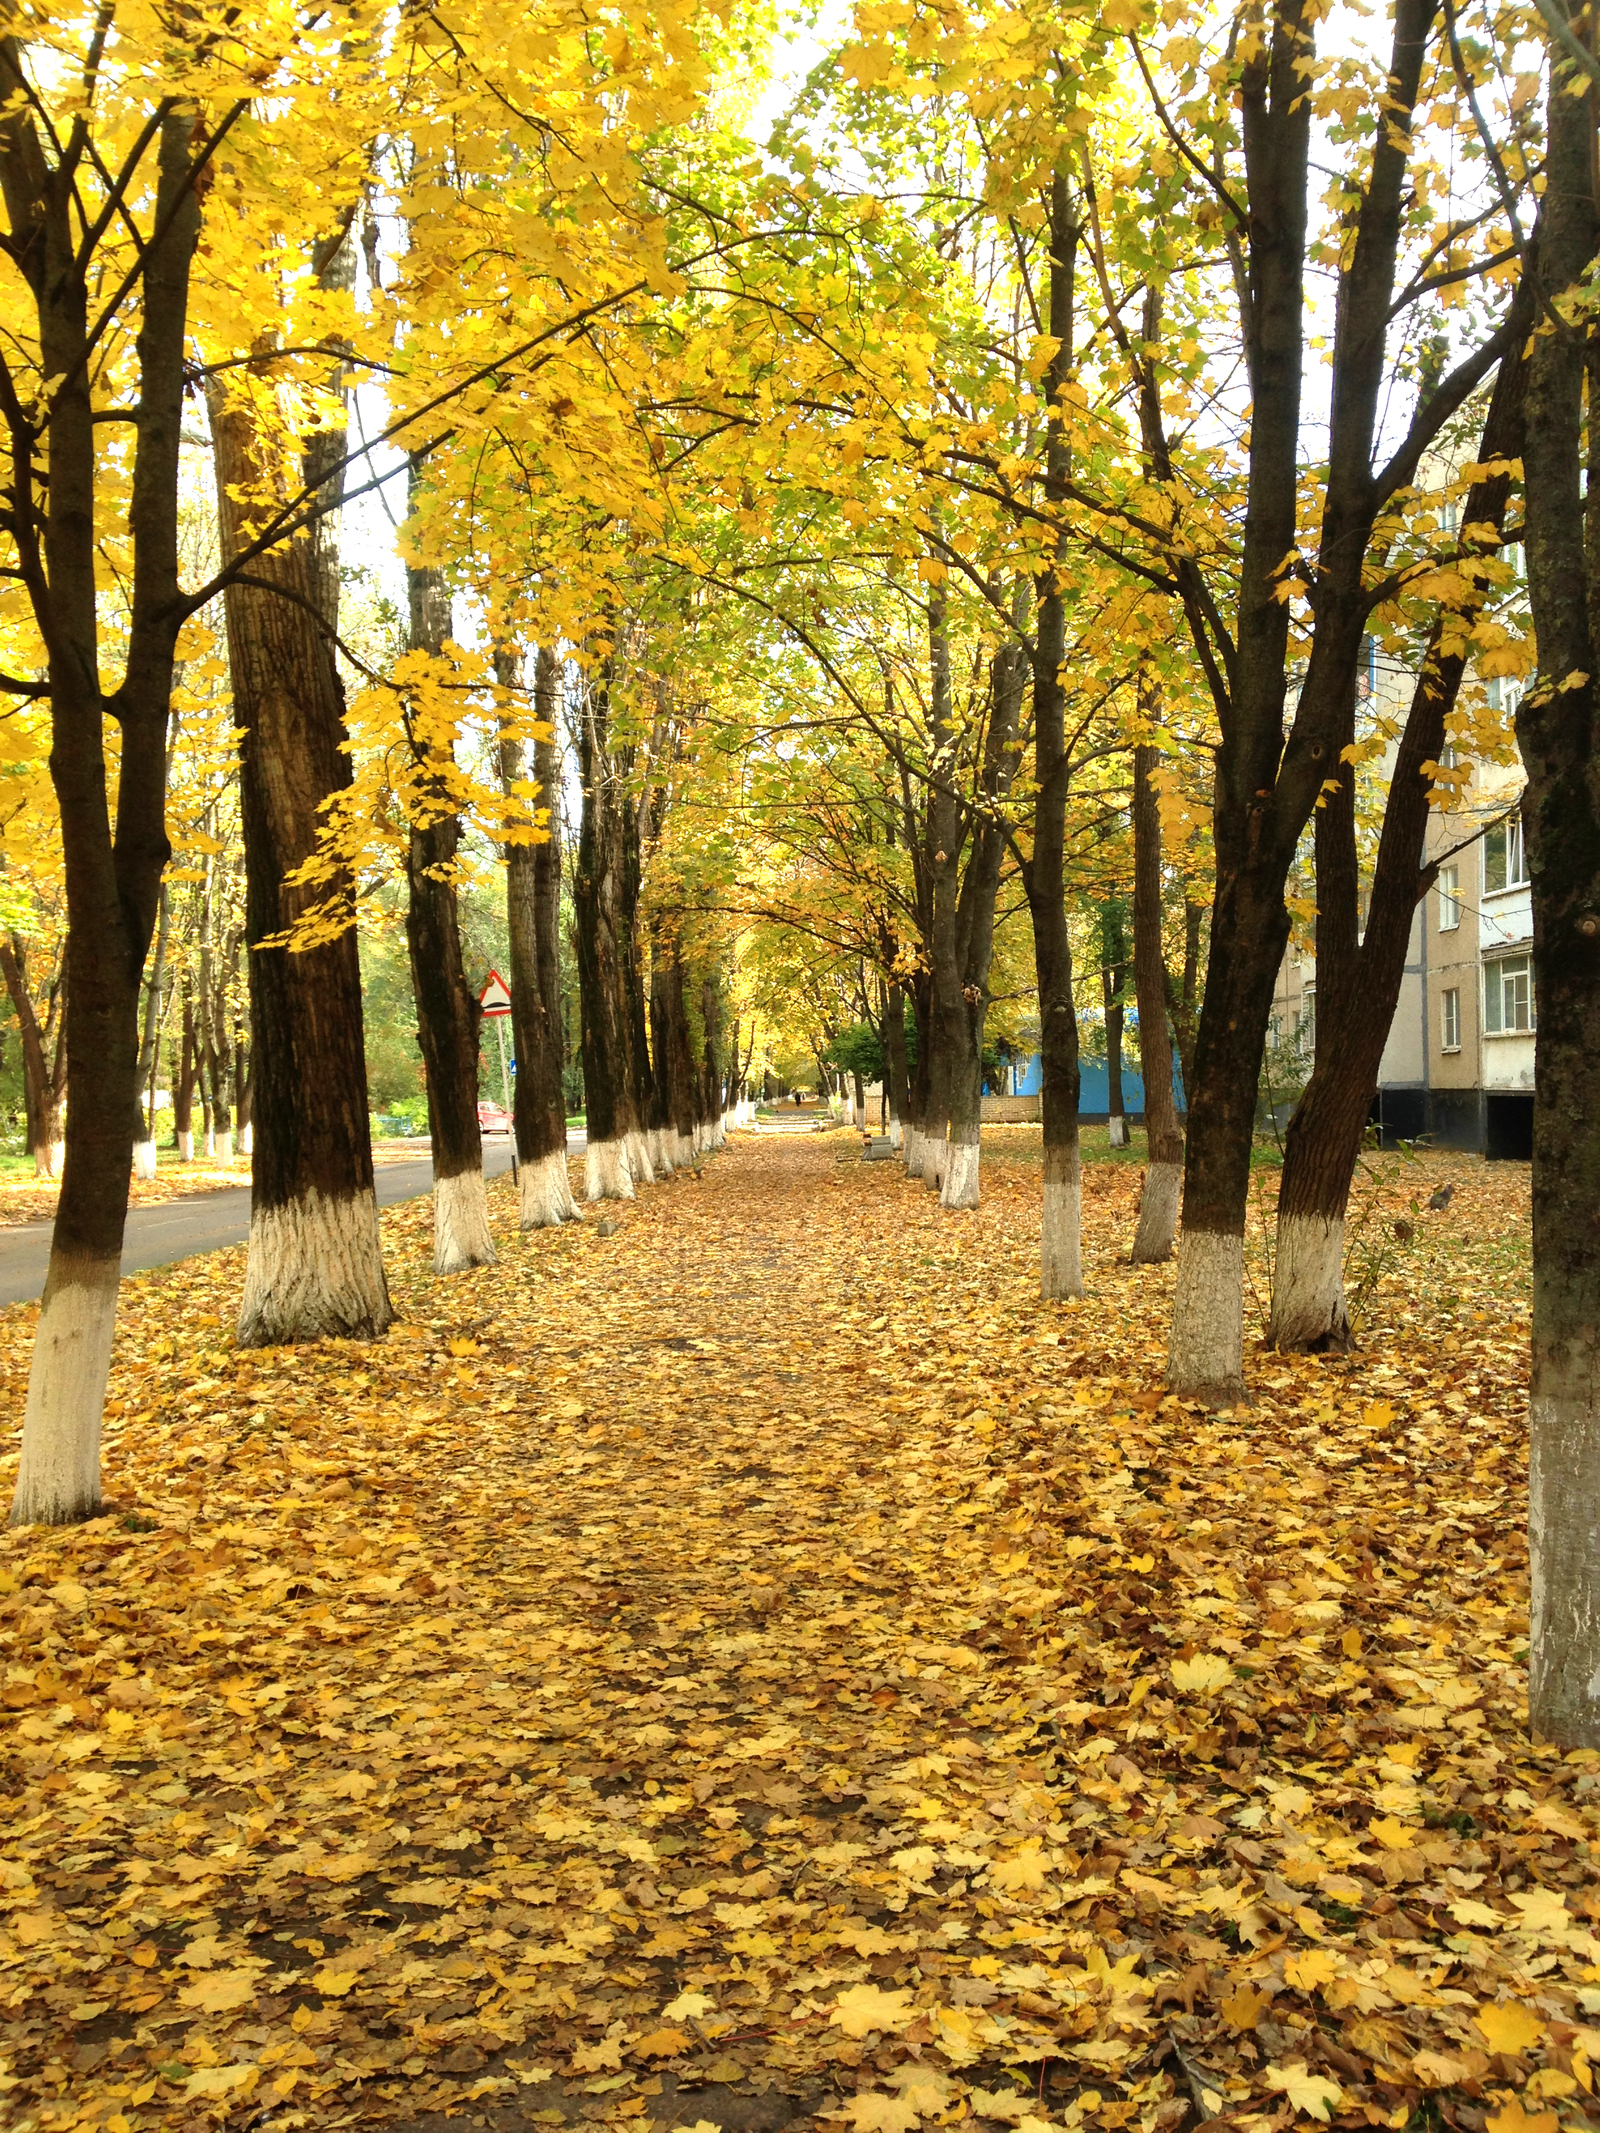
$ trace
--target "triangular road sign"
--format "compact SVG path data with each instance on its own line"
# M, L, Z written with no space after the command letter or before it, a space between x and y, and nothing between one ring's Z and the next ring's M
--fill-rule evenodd
M511 997L508 989L496 970L491 970L478 995L481 1008L485 1016L506 1016L511 1012Z

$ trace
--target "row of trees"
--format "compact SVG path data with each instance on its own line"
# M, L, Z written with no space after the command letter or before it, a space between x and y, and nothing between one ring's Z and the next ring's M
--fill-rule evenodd
M1587 17L1397 0L1356 39L1319 42L1320 9L1284 0L1229 16L1126 0L955 11L867 4L761 156L734 125L740 32L669 0L604 27L552 0L510 35L471 11L259 16L247 47L137 13L60 18L0 46L7 294L31 326L7 360L6 687L47 716L66 888L67 1166L30 1393L18 1516L69 1518L91 1508L140 1065L139 1002L169 854L169 703L193 632L222 604L238 762L256 1151L244 1339L380 1331L387 1318L366 1131L355 919L376 878L401 879L435 1146L440 1267L488 1250L475 1106L476 1019L454 904L474 839L510 852L520 1097L533 1218L563 1218L557 1083L544 1065L557 730L571 719L583 808L573 877L593 1193L627 1192L726 1101L710 943L774 930L872 975L907 1162L954 1209L976 1201L984 1024L998 986L1030 992L1043 1065L1043 1293L1080 1291L1076 908L1123 894L1152 1130L1138 1253L1160 1258L1182 1208L1167 1382L1188 1398L1243 1401L1243 1243L1258 1067L1295 898L1313 880L1320 1048L1287 1150L1272 1336L1285 1347L1343 1342L1342 1213L1418 896L1426 818L1468 761L1510 748L1482 683L1539 661L1520 719L1541 995L1535 1430L1565 1473L1594 1438L1590 1095L1591 637L1582 469L1596 223ZM1600 1740L1600 1627L1590 1529L1538 1450L1536 1718L1559 1739ZM341 501L404 482L394 507L407 612L382 657L351 639L334 536ZM183 563L185 394L203 385L217 498L215 558ZM1408 706L1363 715L1358 674L1371 641L1416 677ZM348 391L382 392L381 435L352 436ZM1165 1105L1171 1045L1185 1054L1186 1131Z

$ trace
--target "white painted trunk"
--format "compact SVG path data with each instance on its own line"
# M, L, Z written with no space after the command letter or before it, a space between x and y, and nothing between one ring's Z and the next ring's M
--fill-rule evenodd
M914 1125L906 1125L903 1136L903 1154L907 1178L917 1178L921 1176L921 1146L922 1136L919 1128Z
M434 1272L443 1275L478 1266L495 1264L497 1256L490 1231L485 1177L481 1167L448 1177L436 1177L433 1189L434 1237Z
M904 1144L904 1131L901 1121L897 1119L891 1119L888 1130L888 1136L891 1148L895 1150L901 1150Z
M842 1099L844 1124L853 1125L855 1121L855 1110L852 1096L846 1094Z
M253 1155L253 1123L246 1122L239 1130L237 1138L237 1148L240 1157L249 1157Z
M233 1140L232 1129L228 1128L217 1132L214 1137L214 1152L219 1165L230 1165L233 1160Z
M635 1192L622 1139L598 1142L589 1141L585 1153L585 1197L590 1203L608 1199L634 1199Z
M947 1143L945 1168L940 1203L947 1209L974 1209L980 1204L980 1148L977 1142L952 1142Z
M1044 1180L1041 1237L1041 1296L1050 1301L1083 1295L1081 1244L1081 1176L1075 1175L1068 1178Z
M64 1164L64 1141L58 1140L36 1146L35 1156L36 1176L57 1181L61 1177Z
M1108 1118L1108 1135L1109 1145L1114 1148L1121 1148L1130 1145L1126 1118L1124 1114L1111 1114Z
M667 1130L659 1127L651 1127L648 1132L647 1138L648 1150L652 1171L658 1177L668 1175L674 1167L666 1146Z
M1310 1351L1348 1348L1350 1335L1343 1281L1344 1227L1342 1218L1312 1215L1280 1216L1276 1230L1269 1344L1279 1350Z
M372 1339L382 1333L394 1319L383 1270L376 1197L370 1188L348 1197L330 1198L315 1190L283 1205L252 1210L246 1273L237 1334L240 1345L274 1345L330 1337Z
M1538 1388L1530 1401L1530 1543L1531 1565L1530 1704L1533 1734L1563 1749L1600 1747L1600 1488L1600 1412L1595 1395L1591 1343L1573 1343L1566 1369L1542 1357L1535 1360L1535 1386L1546 1373L1557 1382L1556 1395Z
M207 1127L204 1134L204 1155L209 1160L214 1159L217 1151L217 1141L215 1129Z
M1183 1169L1179 1163L1152 1163L1146 1171L1131 1258L1134 1264L1162 1263L1171 1256L1180 1204Z
M519 1194L520 1226L525 1229L559 1226L562 1222L582 1220L581 1212L573 1198L566 1158L562 1152L554 1152L544 1157L520 1165Z
M194 1137L192 1131L182 1131L177 1134L179 1161L186 1164L194 1162Z
M942 1132L939 1136L925 1135L921 1139L923 1180L930 1190L941 1190L947 1155L948 1141Z
M1170 1391L1220 1407L1241 1404L1246 1398L1242 1372L1243 1314L1243 1237L1185 1227L1179 1238L1177 1273L1165 1382Z
M120 1270L119 1262L53 1251L33 1349L22 1434L20 1464L10 1517L12 1526L70 1524L93 1516L100 1504L100 1431L113 1339Z
M142 1181L156 1178L158 1166L157 1145L154 1140L140 1140L133 1144L133 1175Z
M646 1133L636 1128L624 1135L625 1158L631 1179L636 1186L651 1184L656 1180Z

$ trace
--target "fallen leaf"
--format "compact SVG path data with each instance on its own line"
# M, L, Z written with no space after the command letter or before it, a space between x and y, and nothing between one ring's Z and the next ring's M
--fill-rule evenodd
M908 2026L914 2015L910 2005L912 1994L907 1990L885 1991L868 1983L851 1987L834 2002L831 2012L832 2023L851 2037L863 2037L874 2031L894 2031Z
M1326 2077L1309 2072L1303 2061L1291 2061L1282 2066L1266 2066L1265 2075L1268 2086L1283 2093L1296 2110L1306 2115L1325 2120L1343 2100L1343 2091L1337 2083Z
M1532 2050L1542 2042L1547 2034L1545 2023L1524 2005L1514 2002L1504 2002L1478 2008L1473 2020L1492 2052L1513 2056Z

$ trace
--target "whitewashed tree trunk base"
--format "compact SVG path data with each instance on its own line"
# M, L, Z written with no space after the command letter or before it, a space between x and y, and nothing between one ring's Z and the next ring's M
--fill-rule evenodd
M230 1165L233 1160L233 1137L231 1129L225 1129L214 1135L214 1148L216 1159L221 1165Z
M623 1144L628 1171L635 1186L650 1185L656 1180L646 1136L642 1130L635 1129L624 1136Z
M1344 1351L1352 1344L1343 1283L1344 1224L1342 1218L1293 1215L1280 1218L1276 1231L1271 1312L1268 1339L1272 1348L1289 1351Z
M1566 1749L1600 1747L1600 1610L1594 1564L1600 1560L1600 1411L1592 1379L1581 1365L1569 1375L1577 1381L1573 1393L1557 1398L1541 1393L1530 1402L1530 1538L1532 1589L1530 1652L1531 1732Z
M22 1436L20 1464L10 1516L12 1526L72 1524L93 1516L100 1507L100 1439L102 1414L112 1348L121 1263L53 1252L33 1349Z
M150 1180L156 1177L158 1168L157 1145L154 1140L140 1140L133 1144L133 1175L140 1180Z
M630 1200L636 1197L623 1142L618 1139L599 1143L589 1142L585 1152L585 1197L590 1202L612 1199Z
M888 1136L891 1148L898 1151L904 1146L904 1131L901 1121L897 1119L891 1119L888 1129Z
M217 1137L214 1129L207 1128L204 1135L204 1153L207 1160L214 1160L217 1152Z
M1144 1180L1131 1259L1133 1264L1154 1264L1166 1261L1172 1254L1181 1199L1183 1165L1175 1163L1153 1163L1148 1168Z
M34 1151L36 1175L44 1179L59 1180L64 1166L64 1142L58 1140L36 1147Z
M947 1142L945 1168L941 1194L941 1206L951 1210L974 1209L980 1204L980 1148L978 1142Z
M519 1183L519 1218L522 1229L554 1227L568 1221L582 1220L582 1214L573 1197L566 1158L562 1152L554 1152L544 1157L521 1162Z
M249 1157L253 1155L253 1123L247 1123L239 1129L237 1140L237 1148L240 1157Z
M1109 1145L1114 1148L1121 1148L1130 1145L1126 1118L1124 1114L1111 1114L1108 1118L1108 1137Z
M194 1162L194 1137L192 1132L184 1131L177 1134L179 1161L186 1164Z
M347 1198L332 1199L314 1190L284 1205L252 1211L247 1266L237 1337L246 1346L277 1345L330 1337L370 1340L385 1331L394 1317L384 1276L375 1193L370 1188Z
M668 1175L673 1167L665 1147L665 1131L659 1127L651 1127L646 1135L649 1157L653 1174L658 1178Z
M1177 1273L1166 1373L1167 1390L1217 1408L1246 1404L1242 1368L1243 1320L1243 1236L1185 1228L1179 1239Z
M1041 1296L1046 1300L1059 1300L1083 1295L1081 1244L1081 1177L1044 1180L1041 1234Z
M434 1274L444 1275L498 1262L490 1230L485 1176L481 1168L446 1177L436 1177L433 1189L434 1243Z

